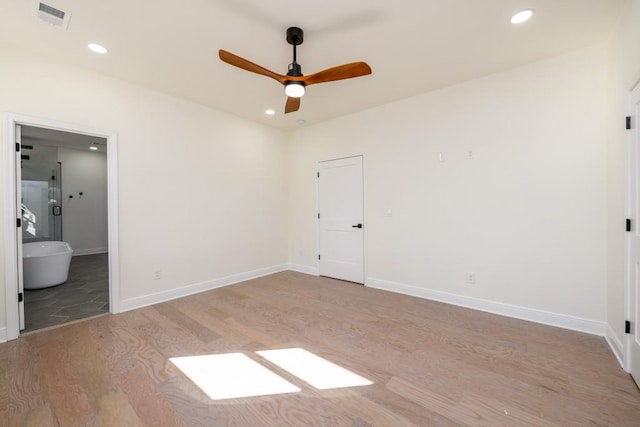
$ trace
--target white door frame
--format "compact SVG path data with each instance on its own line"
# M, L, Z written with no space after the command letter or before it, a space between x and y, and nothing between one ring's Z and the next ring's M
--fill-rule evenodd
M364 282L364 286L368 286L367 279L368 253L367 238L368 234L367 211L367 189L366 156L363 154L353 154L328 159L318 160L316 164L316 173L319 173L320 169L320 163L330 161L350 158L355 157L362 157L363 175L363 222L364 226L363 231L363 254ZM317 219L316 234L316 253L320 255L320 223ZM320 200L319 189L319 181L316 179L316 212L319 213ZM316 258L316 263L315 274L319 276L320 268L320 260Z
M630 269L633 264L631 257L631 233L626 233L625 244L625 296L624 309L625 320L631 321L635 314L632 311L632 287ZM631 172L631 167L633 160L631 157L631 147L633 136L632 131L627 131L626 142L626 155L627 159L626 170L626 210L627 218L632 218L633 210L631 203L632 196L631 191L631 180L634 179ZM632 334L625 334L623 358L623 369L627 372L631 372L631 366ZM627 116L633 116L632 103L632 93L640 83L640 72L631 84L627 93ZM640 226L640 218L633 218L634 227ZM635 117L636 127L640 118ZM640 327L640 325L633 325L634 328ZM635 308L640 311L640 306Z
M35 117L10 113L5 113L5 126L3 163L5 188L2 190L5 196L3 213L4 215L3 228L5 257L5 280L6 330L7 340L17 339L19 335L19 306L17 297L18 275L18 238L16 230L17 192L15 150L15 131L16 125L39 127L68 132L79 133L107 139L108 220L109 280L110 312L114 314L120 311L119 296L118 205L117 148L117 134L94 129L86 126L66 123Z

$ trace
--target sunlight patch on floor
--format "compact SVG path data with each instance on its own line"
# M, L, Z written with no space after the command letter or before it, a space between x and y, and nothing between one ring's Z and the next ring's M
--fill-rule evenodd
M333 363L308 351L301 348L290 348L288 349L257 351L256 353L282 369L297 377L318 389L329 389L369 385L373 384L371 381Z
M242 353L230 353L228 354L206 355L170 358L171 362L176 366L192 381L199 387L213 400L217 400L298 392L302 390L290 383Z

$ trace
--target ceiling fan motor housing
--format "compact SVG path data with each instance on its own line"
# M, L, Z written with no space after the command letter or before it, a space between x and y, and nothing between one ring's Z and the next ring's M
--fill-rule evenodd
M287 75L288 76L294 76L299 77L303 76L302 72L301 71L301 66L296 62L292 62L294 63L289 64Z

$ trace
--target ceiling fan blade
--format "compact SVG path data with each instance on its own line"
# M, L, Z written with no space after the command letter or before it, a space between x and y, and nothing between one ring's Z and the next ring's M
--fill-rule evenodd
M308 85L358 77L371 74L373 72L367 63L363 62L355 62L353 63L345 64L327 69L318 72L301 78L305 85Z
M288 97L285 106L285 114L293 112L298 111L300 107L300 100L301 98Z
M276 73L261 66L236 55L227 51L220 49L219 52L219 58L224 62L242 69L258 74L272 78L282 84L284 84L287 80L286 76Z

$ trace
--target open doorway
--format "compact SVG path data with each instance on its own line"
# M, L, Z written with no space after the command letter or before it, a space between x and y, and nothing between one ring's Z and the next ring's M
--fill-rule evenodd
M117 218L117 143L115 134L95 130L90 128L30 117L6 114L5 164L7 173L7 212L15 212L15 219L9 213L4 224L7 240L5 280L6 288L7 340L17 339L21 331L28 332L107 312L119 313ZM69 267L67 273L60 273L58 269L35 270L24 264L32 262L33 251L46 254L42 258L47 259L51 251L69 258ZM46 271L39 276L33 277L33 271Z
M24 294L24 332L29 332L109 312L107 140L101 137L23 125L21 129L20 189L22 253L22 267Z

